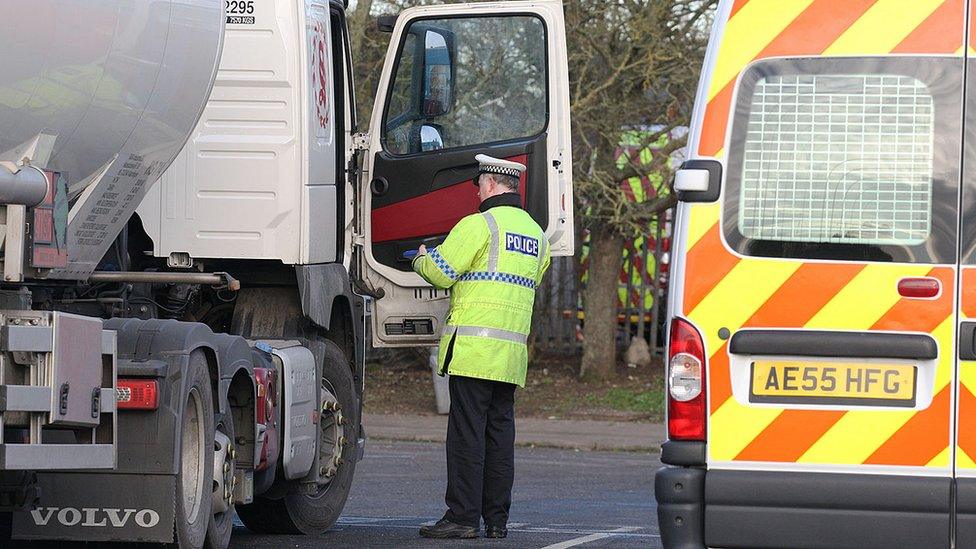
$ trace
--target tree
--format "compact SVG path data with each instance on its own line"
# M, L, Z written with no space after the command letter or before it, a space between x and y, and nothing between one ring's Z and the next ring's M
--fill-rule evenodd
M376 90L383 65L390 35L379 31L376 25L376 15L389 14L398 12L398 6L384 0L357 0L348 15L348 25L354 69L357 115L359 123L358 131L366 131Z
M659 213L674 205L668 162L672 152L685 145L683 138L671 139L662 146L654 146L678 127L688 124L707 38L708 23L716 0L576 0L565 3L573 125L574 186L577 199L577 216L590 235L590 258L588 280L583 296L585 320L581 377L604 379L613 376L616 364L617 286L625 240L642 234ZM630 178L651 173L659 174L657 188L650 199L640 203L629 200L619 185ZM625 149L636 153L620 155L624 133L642 141Z

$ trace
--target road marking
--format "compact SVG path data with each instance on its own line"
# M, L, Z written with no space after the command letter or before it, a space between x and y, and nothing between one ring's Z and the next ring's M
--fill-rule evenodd
M640 528L624 527L607 532L595 533L577 538L546 546L541 549L564 549L612 537L616 534L630 533Z
M570 525L552 524L532 527L530 523L510 523L508 531L533 534L576 534L590 530L585 537L599 535L600 537L587 541L594 541L608 537L645 538L660 538L660 534L646 533L638 533L643 527L621 527L611 530L592 528L581 528ZM337 522L337 526L354 528L358 527L388 529L415 529L424 524L433 524L433 521L425 521L420 517L410 517L388 518L351 516L353 517L341 517ZM423 521L419 523L406 524L406 522Z
M389 529L396 530L403 529L416 531L419 525L393 524L372 524L346 523L338 522L336 531L340 531L347 528L380 529ZM578 534L580 529L560 529L540 527L531 528L509 529L510 533L514 532L526 534ZM589 535L601 535L601 539L606 537L623 538L660 538L660 534L647 534L624 532L602 532ZM640 528L634 528L630 530L636 530Z

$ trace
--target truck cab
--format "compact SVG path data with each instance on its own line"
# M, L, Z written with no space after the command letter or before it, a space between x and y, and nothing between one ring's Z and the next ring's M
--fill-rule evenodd
M431 6L403 12L386 31L392 34L371 119L360 125L355 118L352 61L347 55L344 11L336 1L256 3L245 17L229 17L221 62L211 96L189 141L136 211L153 245L153 256L173 260L268 260L286 265L342 264L353 269L363 291L374 300L373 345L382 346L436 345L448 301L446 292L433 289L410 269L411 254L420 244L437 245L461 218L477 210L478 202L470 184L478 171L474 156L479 153L517 160L530 168L522 185L523 204L549 236L553 255L572 255L574 248L568 91L562 7L550 2L481 4L467 7L460 18L457 7Z

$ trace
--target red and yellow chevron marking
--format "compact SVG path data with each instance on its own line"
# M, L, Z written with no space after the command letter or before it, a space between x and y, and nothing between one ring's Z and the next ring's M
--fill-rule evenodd
M868 463L924 466L949 445L949 433L948 423L951 388L949 383L951 363L942 371L946 372L946 386L939 392L930 407L915 414L896 435L890 438L867 459ZM752 461L797 461L848 413L840 411L808 411L786 410L742 451L734 459ZM905 330L933 332L951 316L952 292L944 291L939 300L926 302L901 298L870 327L876 330L901 331ZM945 290L953 287L953 270L948 268L936 268L926 274L939 278ZM920 429L924 431L920 437L917 433Z
M701 329L709 356L709 458L713 461L757 461L848 465L861 463L946 468L950 466L953 360L952 352L941 352L932 404L922 411L825 411L751 407L738 402L732 395L727 345L718 335L720 328L765 327L926 332L937 338L942 349L954 349L955 268L876 263L870 264L811 262L740 257L729 250L721 237L720 204L691 205L686 244L685 277L682 312ZM965 0L735 0L707 84L708 102L703 116L697 151L700 156L722 156L736 80L743 69L754 60L782 56L838 56L904 54L962 55ZM944 291L938 300L908 300L897 295L897 282L903 277L931 276L940 279ZM976 363L973 382L966 392L973 415L976 411ZM976 460L976 435L958 445ZM976 314L976 291L971 308Z
M957 468L976 469L976 429L971 428L959 429L957 443ZM959 388L959 420L961 424L965 418L976 418L976 398L971 389L976 386L971 378L967 382L964 378ZM970 369L976 367L976 363L962 363ZM965 368L960 370L964 372Z
M956 446L956 469L976 469L976 395L976 362L968 361L961 361L958 368L960 385L958 391L958 423L960 427L958 434ZM976 319L976 267L963 267L961 277L960 314L967 319Z
M959 380L957 410L957 424L959 425L955 449L955 465L957 470L976 470L976 362L968 361L960 361L958 367ZM964 266L961 273L960 308L960 317L971 320L976 319L976 267ZM968 55L971 59L976 57L976 12L976 3L971 0L968 44Z
M953 27L954 22L958 21L959 14L965 9L964 0L952 0L944 2L894 48L892 53L903 54L926 52L936 53L951 52L956 53L962 46L956 34L945 30Z
M976 317L976 267L963 267L961 275L962 288L971 290L961 292L960 298L961 304L961 312L963 317L972 319Z

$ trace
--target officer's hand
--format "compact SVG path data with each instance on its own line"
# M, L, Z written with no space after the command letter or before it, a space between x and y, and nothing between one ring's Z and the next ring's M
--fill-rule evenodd
M427 255L427 250L425 245L422 244L418 249L417 254L417 256Z

